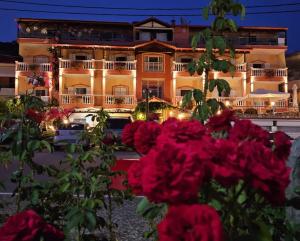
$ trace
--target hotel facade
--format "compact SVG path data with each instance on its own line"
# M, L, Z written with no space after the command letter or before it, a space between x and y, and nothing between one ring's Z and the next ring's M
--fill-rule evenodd
M16 62L15 85L15 95L31 93L46 101L56 99L61 107L68 108L85 109L104 108L110 110L133 110L138 102L144 99L147 92L176 106L180 104L185 93L194 88L203 89L203 75L190 75L187 70L187 66L190 61L198 59L204 51L204 45L200 43L194 51L190 45L192 36L205 28L205 26L168 24L155 18L150 18L143 21L130 23L124 22L104 22L34 19L18 19L18 33L19 53L23 58L23 62ZM240 27L238 33L226 33L226 39L236 48L236 56L234 62L237 71L233 74L213 71L209 75L209 79L222 78L228 81L232 89L229 96L219 96L216 90L211 93L209 98L216 98L237 109L255 108L262 112L272 107L280 111L289 111L288 70L286 66L285 53L287 49L287 28L259 27Z

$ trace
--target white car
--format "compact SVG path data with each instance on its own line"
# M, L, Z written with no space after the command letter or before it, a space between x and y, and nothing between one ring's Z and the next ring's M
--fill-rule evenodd
M61 126L56 130L53 142L54 146L54 147L65 146L68 144L83 144L84 146L88 146L88 145L87 141L82 140L82 136L84 132L86 129L86 125L81 123L69 123Z

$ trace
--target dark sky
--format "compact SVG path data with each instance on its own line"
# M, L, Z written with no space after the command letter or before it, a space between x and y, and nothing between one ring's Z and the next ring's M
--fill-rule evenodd
M135 21L144 19L148 17L124 16L93 16L92 13L101 14L105 13L128 14L149 14L154 16L158 14L187 14L191 13L195 14L199 13L199 17L185 17L193 24L207 24L200 15L200 11L143 11L121 10L103 10L94 8L90 9L54 7L50 6L36 6L17 3L8 3L0 0L0 25L0 41L10 41L16 39L16 24L15 19L20 17L41 18L69 19L92 20L115 21ZM257 8L247 9L248 12L288 10L299 10L299 12L295 13L260 14L261 15L247 15L245 19L239 23L240 25L251 26L272 26L289 27L288 38L289 52L300 51L299 38L300 12L300 0L299 5L293 6L274 7L262 8ZM182 8L207 6L209 0L151 0L147 1L143 0L66 0L14 0L17 1L54 4L75 5L93 6L116 7L154 8ZM246 5L260 5L281 4L294 3L298 0L240 0ZM3 8L44 11L52 11L57 13L44 13L20 12L3 10ZM74 15L67 15L56 12L81 12L89 13L91 16L82 14ZM158 17L165 21L169 21L174 17ZM178 23L180 17L175 17Z

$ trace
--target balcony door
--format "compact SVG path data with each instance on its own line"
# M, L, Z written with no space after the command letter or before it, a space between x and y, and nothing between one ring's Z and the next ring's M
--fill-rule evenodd
M154 97L161 98L161 100L164 96L163 93L164 81L159 80L159 81L148 80L144 80L143 82L142 89L143 98L145 99L146 98L147 88L149 93L149 98Z

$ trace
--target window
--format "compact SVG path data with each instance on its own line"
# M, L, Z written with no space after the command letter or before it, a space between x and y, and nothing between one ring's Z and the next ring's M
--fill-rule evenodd
M161 56L145 56L144 59L144 71L151 72L162 72L163 70L163 57Z
M76 88L75 90L75 94L82 95L88 94L87 93L87 89L85 88Z
M123 96L128 94L127 87L125 86L114 86L113 89L113 94L117 96Z
M15 78L13 77L9 77L8 89L9 88L15 88Z
M75 55L75 60L80 60L78 61L83 60L87 60L87 56L85 55Z
M149 32L140 32L140 40L145 41L151 40L151 33Z
M252 67L253 65L253 68L264 68L264 64L258 63L253 63Z
M121 61L119 62L126 61L127 61L127 57L125 56L118 56L120 57L116 57L116 61Z
M46 94L46 90L35 90L35 96L48 96Z
M167 41L168 40L167 35L167 33L157 33L156 36L157 40L163 41Z
M181 58L181 63L189 63L193 61L193 59L192 58L184 57L185 58Z
M46 56L34 56L33 59L33 63L48 63L49 62L49 58Z
M186 89L181 89L180 92L180 96L184 96L192 90Z

